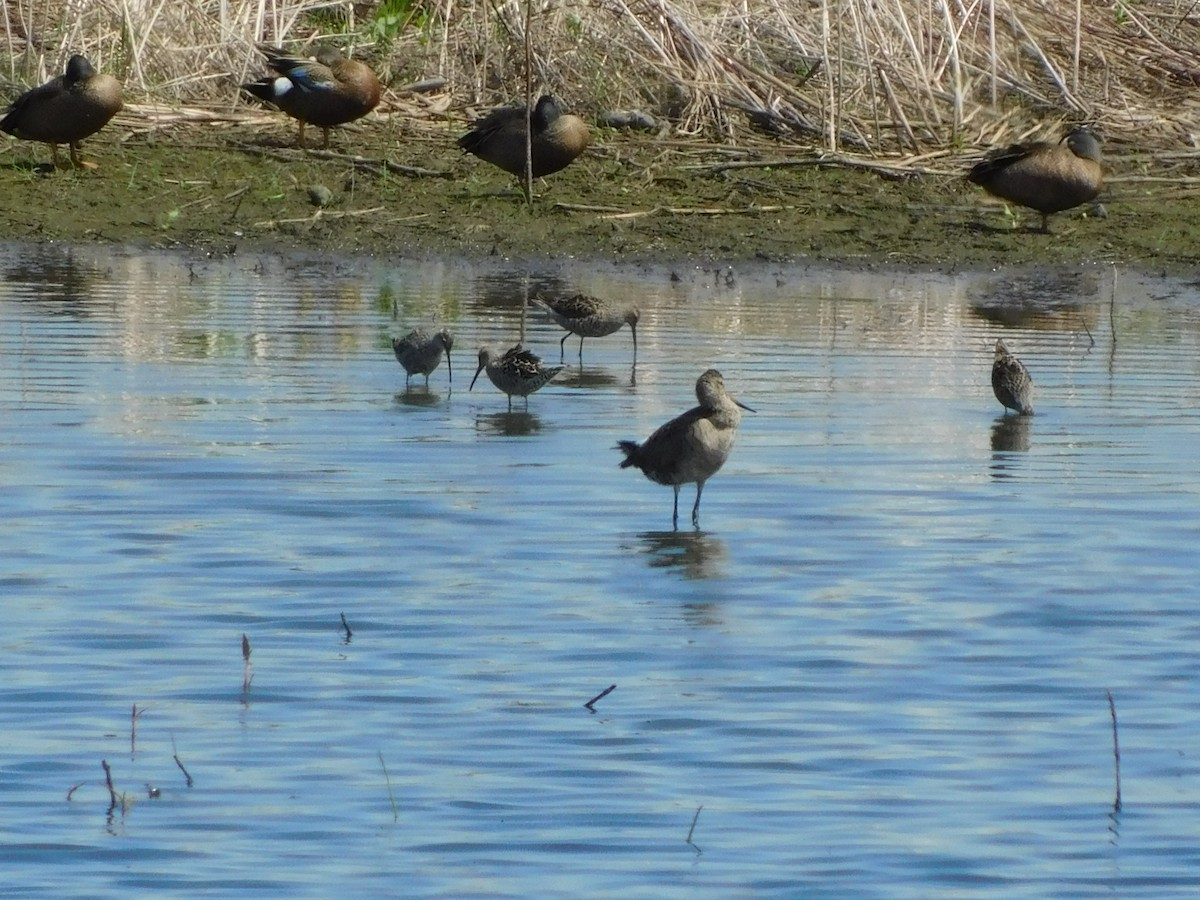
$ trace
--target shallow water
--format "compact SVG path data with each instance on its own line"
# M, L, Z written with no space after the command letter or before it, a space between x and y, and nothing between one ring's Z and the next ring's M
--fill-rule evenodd
M732 270L308 260L126 254L109 248L5 247L0 255L0 415L4 424L0 585L6 598L0 693L1 896L535 896L1088 897L1177 895L1200 884L1197 563L1200 292L1195 284L1110 269L953 274L812 268ZM513 411L484 378L467 392L479 344L510 345L521 330L521 298L531 290L575 290L637 301L642 311L636 368L628 331L566 347L567 372ZM706 488L699 530L687 523L694 489L683 488L680 531L671 530L671 491L617 466L616 439L641 438L692 403L695 377L712 365L748 406L734 456ZM455 332L453 389L444 366L407 392L388 337L433 320ZM1035 418L1003 417L987 378L998 336L1029 365L1037 385ZM554 363L561 331L533 311L525 342ZM1116 811L1109 689L1119 717L1122 807ZM100 761L108 762L120 803L112 807Z

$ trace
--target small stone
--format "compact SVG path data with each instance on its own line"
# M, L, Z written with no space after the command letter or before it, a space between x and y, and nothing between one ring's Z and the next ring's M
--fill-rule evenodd
M308 192L310 201L315 207L323 208L329 205L333 202L334 196L333 192L325 186L320 184L309 187Z

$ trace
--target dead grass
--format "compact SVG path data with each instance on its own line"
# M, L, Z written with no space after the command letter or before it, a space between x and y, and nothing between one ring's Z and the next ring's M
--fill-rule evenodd
M553 91L583 113L639 107L667 123L670 136L736 145L761 141L765 135L819 149L908 156L1055 134L1064 121L1097 122L1109 138L1140 149L1197 147L1200 73L1200 5L1191 0L1167 0L1136 4L1071 0L579 0L531 3L520 0L413 0L408 23L391 36L375 27L381 4L330 0L4 0L5 57L0 62L10 96L61 71L69 54L79 52L124 81L132 109L197 108L259 114L240 97L237 85L260 74L259 42L305 47L330 40L371 62L392 87L389 99L401 112L432 120L524 96L524 33L529 15L536 89ZM404 85L441 78L446 86L434 94L413 95Z

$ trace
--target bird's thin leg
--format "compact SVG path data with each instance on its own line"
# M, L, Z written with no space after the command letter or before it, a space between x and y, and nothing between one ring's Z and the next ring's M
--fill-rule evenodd
M579 359L582 363L582 351L584 338L581 334L580 339L579 349L578 353Z
M569 337L571 333L567 332L563 337L560 342L560 362L564 361L565 357L565 340Z
M323 140L323 149L328 150L329 148L329 128L323 128L324 139Z
M699 527L699 513L700 501L704 483L702 480L697 483L697 489L696 498L692 513L692 521L694 526Z
M305 149L306 147L304 133L305 135L305 122L302 120L298 120L299 125L298 138L298 142L301 149Z
M678 499L680 486L678 484L673 485L674 495L673 520L673 528L677 530L678 526Z

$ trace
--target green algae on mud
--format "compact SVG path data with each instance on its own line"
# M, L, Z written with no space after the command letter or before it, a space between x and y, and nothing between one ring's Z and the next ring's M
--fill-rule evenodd
M497 255L518 258L590 258L637 262L830 261L867 264L891 263L945 268L1040 264L1110 263L1174 269L1195 264L1200 208L1171 180L1112 179L1101 198L1109 215L1101 219L1072 210L1052 217L1050 235L1034 232L1040 216L1027 210L1009 210L962 180L965 164L930 173L885 177L868 168L824 164L810 149L780 144L776 153L744 151L738 168L727 168L728 147L668 149L653 138L608 132L597 137L596 147L572 166L536 184L537 200L528 208L510 176L455 149L452 135L376 133L365 129L337 129L330 153L300 151L292 146L290 131L266 137L250 128L204 129L193 127L118 143L101 135L85 144L84 156L100 166L96 171L45 171L46 146L9 140L0 167L8 184L0 194L0 238L15 240L91 240L157 247L191 247L222 253L269 248L406 257ZM313 204L313 188L326 188L321 207Z

